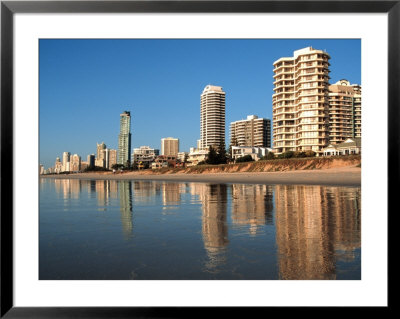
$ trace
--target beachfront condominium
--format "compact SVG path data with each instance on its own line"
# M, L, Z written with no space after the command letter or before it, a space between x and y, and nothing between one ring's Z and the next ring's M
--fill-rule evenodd
M162 138L161 141L161 155L172 156L178 157L177 156L177 155L179 151L179 140L178 138L168 137L166 138Z
M124 111L120 116L120 132L118 142L118 164L126 165L126 164L130 165L131 153L131 132L130 134L131 119L130 112L128 111Z
M330 57L327 52L309 47L294 51L293 57L282 57L273 63L274 69L274 92L272 100L273 108L273 144L276 154L283 153L287 151L314 151L318 155L322 155L322 150L328 143L328 116L329 102L328 98L329 86L329 62Z
M271 123L270 119L260 118L255 115L249 115L246 120L235 121L230 124L230 144L233 146L240 146L263 147L271 148Z
M337 144L344 142L348 138L361 138L361 86L357 84L350 84L350 82L344 79L343 79L329 86L329 133L330 143Z
M225 93L220 86L207 85L204 89L201 95L200 122L200 148L207 148L210 146L217 148L222 145L225 146Z

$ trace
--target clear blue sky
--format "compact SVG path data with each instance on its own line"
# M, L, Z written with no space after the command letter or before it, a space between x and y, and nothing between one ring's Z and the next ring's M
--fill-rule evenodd
M229 145L229 122L244 119L251 114L272 119L273 62L280 58L293 56L293 51L309 46L326 51L331 55L331 84L344 78L353 83L361 84L361 40L323 40L307 39L285 40L130 40L47 40L40 40L39 65L40 99L39 103L40 133L40 161L46 168L53 166L57 156L61 158L64 151L79 154L85 161L88 154L96 153L96 143L105 142L108 148L117 149L119 129L119 115L125 110L131 111L132 149L144 145L160 149L160 140L164 137L180 138L180 151L188 151L191 146L195 147L200 134L200 94L207 84L222 86L226 94L226 144Z

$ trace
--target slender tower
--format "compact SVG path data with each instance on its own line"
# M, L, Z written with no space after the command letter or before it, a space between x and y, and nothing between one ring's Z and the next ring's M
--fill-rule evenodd
M130 129L131 119L130 112L128 111L124 111L120 116L120 131L118 143L118 164L124 164L122 165L130 164L131 152L131 136Z
M200 148L208 148L209 146L218 147L221 145L225 145L225 93L220 86L207 85L204 89L201 95L200 140Z

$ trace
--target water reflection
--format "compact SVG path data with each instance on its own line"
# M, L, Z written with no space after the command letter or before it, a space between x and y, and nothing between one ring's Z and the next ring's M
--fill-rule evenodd
M335 266L340 256L335 253L336 250L341 250L352 256L355 248L361 248L360 229L360 189L335 187L278 185L275 189L276 242L278 247L279 271L280 279L336 279L336 271Z
M112 207L119 206L122 235L125 241L130 241L137 233L135 222L139 217L134 215L135 206L158 211L159 206L163 215L173 214L184 218L186 208L199 207L199 216L188 222L196 225L198 232L188 234L187 237L199 235L204 256L201 260L201 271L213 275L220 274L240 263L245 262L274 264L266 267L265 272L260 269L260 279L269 279L269 273L278 273L278 279L338 279L338 263L359 263L359 253L361 246L361 188L284 185L216 184L194 183L176 183L149 181L129 181L62 179L54 179L54 188L67 209L70 202L87 196L97 203L96 209L105 212ZM148 219L145 223L149 230L158 219ZM162 230L167 232L169 219L165 219ZM268 251L265 247L267 239L273 242ZM157 233L149 234L147 238L156 238ZM41 192L45 189L41 183ZM241 274L242 278L246 278L246 274ZM267 268L278 268L273 271ZM243 250L237 251L237 246Z
M249 225L249 233L255 236L260 230L259 226L266 225L273 225L273 187L270 185L259 185L237 184L232 184L232 219L234 224L243 225Z
M133 225L132 202L132 183L129 181L122 181L119 183L120 191L120 207L122 227L123 233L125 238L130 238L133 233Z

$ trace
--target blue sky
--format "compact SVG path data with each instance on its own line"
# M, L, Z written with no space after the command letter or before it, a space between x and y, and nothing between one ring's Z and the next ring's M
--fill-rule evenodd
M195 147L200 134L200 94L207 84L222 86L226 94L226 144L229 145L229 122L244 119L251 114L272 119L273 62L282 57L291 57L294 51L308 46L327 51L330 55L331 84L344 78L353 83L361 84L361 40L340 39L326 40L312 39L278 40L257 39L253 40L155 40L151 39L145 40L73 40L41 39L39 45L39 87L40 162L47 168L54 165L56 157L61 157L64 151L80 155L84 161L88 154L96 153L96 143L104 142L108 148L117 149L119 129L119 114L126 110L131 111L132 149L144 145L160 149L160 140L164 137L180 138L180 151L188 151L191 146Z

